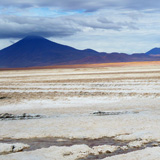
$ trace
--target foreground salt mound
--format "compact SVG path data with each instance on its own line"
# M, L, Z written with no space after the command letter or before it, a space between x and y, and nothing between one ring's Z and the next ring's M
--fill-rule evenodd
M29 148L29 145L20 143L8 144L4 143L0 143L0 154L5 154L13 152L17 152L22 151L27 148Z
M34 151L24 152L16 153L0 156L0 159L3 160L12 160L10 159L23 160L54 160L52 159L57 160L74 160L86 157L91 151L91 147L90 149L87 145L74 145L76 146L66 147L57 147L55 146L48 148L39 149Z
M92 150L92 154L97 155L106 153L110 153L115 152L118 148L118 146L105 145L101 145L99 146L95 146L91 149L94 149Z
M0 156L0 159L3 160L8 160L12 159L21 160L42 160L67 160L76 160L83 159L92 154L93 155L98 155L104 153L111 153L117 150L118 148L118 147L106 145L98 146L91 148L86 145L73 145L75 146L67 147L59 147L53 146L49 148L44 148L33 151L24 152L18 153L9 154L4 156Z
M128 145L128 147L133 148L139 148L143 146L145 144L141 141L132 141L134 142L130 142Z
M9 160L13 159L18 160L54 160L76 160L85 159L90 155L99 155L105 153L113 153L117 151L118 147L116 146L112 146L106 145L98 146L91 148L86 145L73 145L75 146L67 147L61 147L53 146L49 148L44 148L33 151L23 152L14 153L0 156L0 160ZM124 154L117 155L113 155L109 157L104 158L103 160L159 160L160 154L160 147L151 147L153 148L148 148L141 150L131 152Z
M136 151L125 154L117 155L105 158L102 160L159 160L160 158L160 147L154 147L152 148L147 148L143 150Z
M121 136L117 136L113 139L120 141L133 141L133 144L132 142L128 145L132 145L129 147L136 147L136 145L140 147L141 146L148 143L152 143L152 142L156 141L154 145L153 143L153 146L158 146L158 144L160 141L160 136L158 131L157 133L155 129L155 131L149 130L151 131L147 130L149 131L142 130L144 131L137 131L133 133L129 134L119 135ZM160 130L160 129L157 128L157 130ZM150 128L152 127L154 126L150 126Z

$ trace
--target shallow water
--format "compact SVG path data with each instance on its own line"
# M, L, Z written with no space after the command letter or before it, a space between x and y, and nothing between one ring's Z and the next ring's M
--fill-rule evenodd
M44 138L40 138L22 139L6 139L0 140L0 143L24 143L30 145L30 148L26 149L28 151L34 150L42 148L47 148L51 146L68 146L84 144L88 145L90 147L101 145L105 145L105 144L109 145L113 145L120 146L127 145L127 142L117 141L119 140L114 140L114 138L110 138L106 137L107 138L91 139L75 139L61 138L57 138L48 137Z
M26 151L31 151L43 148L48 148L52 146L68 146L85 144L89 146L91 148L95 146L104 145L108 145L117 146L120 148L115 151L116 152L108 153L110 152L104 153L99 153L98 155L90 154L86 157L82 159L76 159L79 160L93 160L102 159L106 157L109 157L121 154L123 154L135 151L144 149L148 147L153 147L154 145L152 144L157 143L159 147L160 145L160 143L154 142L149 142L145 144L140 147L135 147L129 148L128 146L128 149L124 150L121 148L119 147L126 146L127 146L130 141L125 141L115 140L114 137L105 137L97 139L77 139L59 138L47 137L45 138L40 138L22 139L6 139L0 140L0 143L12 143L10 144L17 143L22 143L30 145L30 147L26 149L23 150Z

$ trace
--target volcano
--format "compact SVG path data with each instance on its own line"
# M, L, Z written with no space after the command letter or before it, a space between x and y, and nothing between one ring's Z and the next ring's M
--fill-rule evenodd
M8 47L1 50L0 51L0 68L23 68L28 67L49 66L58 65L79 64L84 64L101 63L120 62L141 61L147 61L160 60L160 57L155 57L148 54L134 54L130 55L123 53L112 53L110 54L98 52L94 50L91 49L79 50L72 47L56 43L39 36L28 36L23 39Z

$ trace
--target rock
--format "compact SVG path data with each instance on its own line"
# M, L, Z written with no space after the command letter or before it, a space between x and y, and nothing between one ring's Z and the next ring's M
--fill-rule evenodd
M3 97L5 96L1 97L0 96L0 100L5 99L8 97Z
M15 116L13 114L3 113L4 114L0 114L0 118L2 119L9 118L13 118Z
M19 120L20 119L21 120L26 119L39 118L42 116L40 115L33 115L24 113L21 115L15 115L7 113L2 113L4 114L0 114L0 119L3 120Z
M119 111L114 112L116 111L112 112L107 112L97 111L92 113L95 115L101 116L106 115L117 115L130 114L136 114L139 112L125 111L121 111L117 112Z
M98 111L93 113L95 115L106 115L106 112Z
M26 117L26 113L23 113L22 117Z
M42 117L39 115L35 115L35 117Z

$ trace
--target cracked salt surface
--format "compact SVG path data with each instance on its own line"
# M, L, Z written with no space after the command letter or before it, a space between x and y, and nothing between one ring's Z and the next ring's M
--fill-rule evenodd
M0 135L1 142L13 144L19 142L30 145L30 149L24 152L5 155L1 155L0 159L5 160L17 159L32 160L61 160L66 159L70 160L89 159L110 159L123 160L148 159L152 160L160 157L159 152L160 137L159 133L160 129L160 95L160 78L159 80L160 73L158 67L156 71L147 73L147 68L145 72L138 69L124 68L127 72L125 73L116 68L113 74L102 71L98 68L96 71L88 69L78 72L74 69L62 70L45 70L45 74L40 70L36 70L38 77L35 78L34 71L22 71L18 72L14 71L4 72L4 77L0 78L0 97L8 97L0 99L0 113L8 113L18 115L25 113L34 114L45 115L45 118L25 120L18 120L14 121L10 120L0 121L1 130ZM92 114L98 111L105 112L106 116L97 116ZM49 93L51 89L64 94L57 94ZM99 93L94 93L96 91L109 93L103 96ZM92 93L86 96L83 92L88 92ZM127 73L133 70L137 72ZM88 72L94 72L90 76ZM24 77L27 73L30 77ZM80 73L86 72L85 75ZM72 89L73 93L69 94ZM61 75L57 72L61 71ZM65 147L65 144L70 145ZM8 91L5 93L1 91ZM36 93L27 92L31 91ZM132 95L133 90L134 94Z

